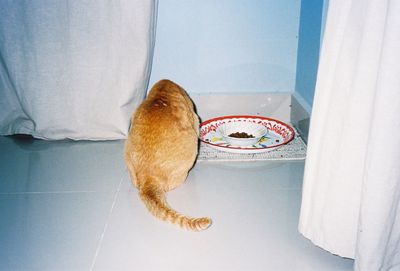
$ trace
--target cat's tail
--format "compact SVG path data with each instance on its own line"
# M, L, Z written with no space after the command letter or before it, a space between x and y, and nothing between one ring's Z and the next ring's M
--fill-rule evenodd
M183 228L194 231L199 231L207 229L212 223L210 218L191 218L181 214L170 208L165 199L165 193L160 189L154 186L146 185L140 189L139 193L140 197L145 204L149 211L156 217L162 220L170 222L174 224L178 225Z

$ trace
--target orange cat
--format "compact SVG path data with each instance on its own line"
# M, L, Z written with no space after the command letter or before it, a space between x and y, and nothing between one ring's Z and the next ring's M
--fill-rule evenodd
M190 218L181 214L170 208L165 199L165 192L174 189L185 181L189 170L191 169L197 156L198 146L199 120L194 110L193 103L183 89L173 82L168 80L161 80L153 86L146 99L139 107L133 117L129 134L125 146L125 159L132 181L138 189L140 197L152 214L158 218L179 225L184 228L196 231L203 230L209 227L211 223L210 218Z

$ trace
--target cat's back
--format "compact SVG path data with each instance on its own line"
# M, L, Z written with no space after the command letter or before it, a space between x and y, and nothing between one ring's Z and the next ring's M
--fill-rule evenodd
M170 152L172 146L179 146L184 150L188 148L195 149L197 144L197 140L199 120L194 110L193 104L186 92L178 85L171 81L167 80L161 80L153 86L144 102L138 108L134 116L130 133L128 137L128 141L136 146L136 150L142 150L148 153L153 151L160 155L165 152Z
M157 125L161 129L165 129L165 126L173 126L176 128L181 127L179 128L191 127L197 121L192 102L184 90L180 86L169 80L161 80L154 85L150 91L146 99L138 109L135 115L133 125L138 125L143 124L152 126Z

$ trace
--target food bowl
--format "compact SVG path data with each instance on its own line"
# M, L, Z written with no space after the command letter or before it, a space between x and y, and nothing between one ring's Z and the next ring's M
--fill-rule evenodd
M231 145L244 147L247 146L251 146L255 144L264 136L268 133L268 129L261 124L254 123L248 122L232 122L230 123L225 123L218 127L218 132L222 135L223 139Z

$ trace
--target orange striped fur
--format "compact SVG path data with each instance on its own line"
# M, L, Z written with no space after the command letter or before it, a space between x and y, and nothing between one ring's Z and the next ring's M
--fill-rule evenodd
M179 86L170 80L161 80L154 85L145 101L139 106L132 119L131 128L125 144L125 159L132 181L139 191L140 197L150 212L159 219L170 222L188 230L199 231L208 228L212 221L208 218L191 218L177 212L170 207L166 201L165 193L175 188L184 182L189 171L192 167L197 156L198 146L199 120L194 110L193 104L187 93Z

